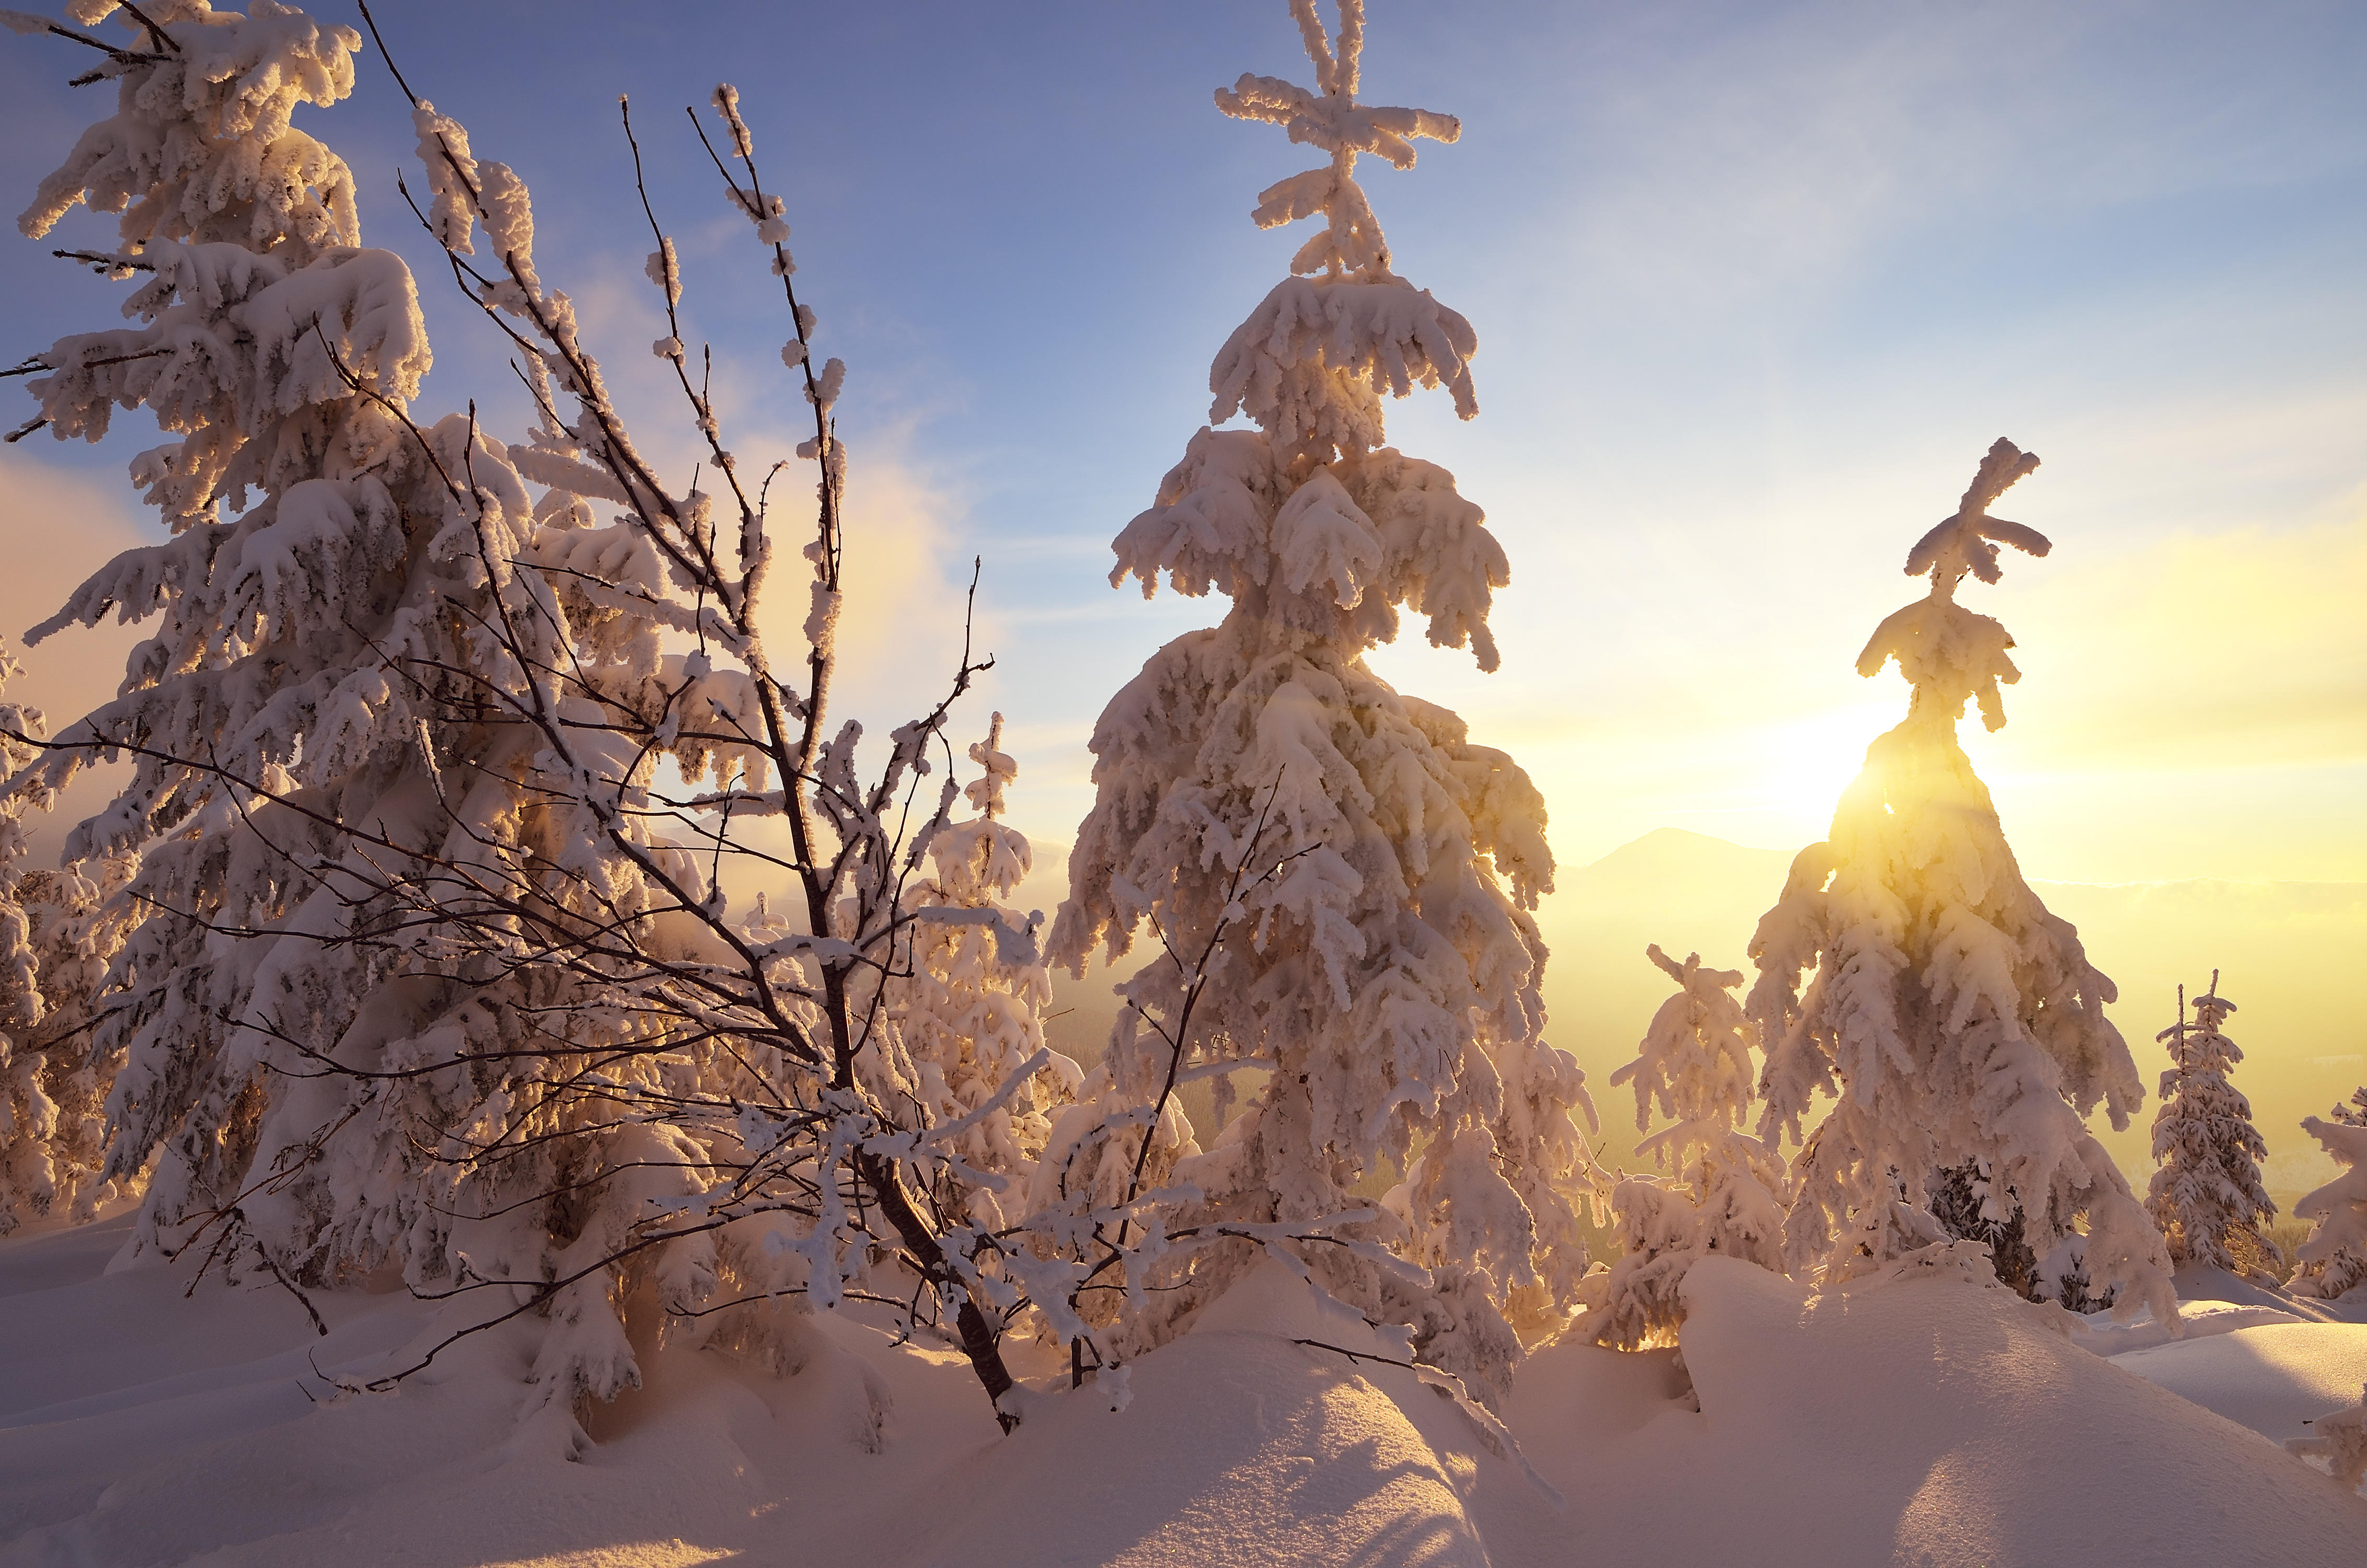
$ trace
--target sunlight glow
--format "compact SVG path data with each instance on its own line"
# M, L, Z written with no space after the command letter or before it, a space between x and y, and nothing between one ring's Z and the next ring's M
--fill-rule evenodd
M1829 820L1839 798L1862 769L1866 744L1904 717L1904 705L1894 695L1842 707L1820 710L1746 734L1745 747L1753 767L1739 784L1736 809L1779 812L1821 823Z

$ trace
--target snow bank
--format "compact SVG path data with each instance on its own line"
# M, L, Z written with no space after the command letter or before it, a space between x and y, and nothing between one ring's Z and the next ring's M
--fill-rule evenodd
M2304 1314L2264 1301L2245 1304L2213 1300L2198 1302L2181 1301L2178 1329L2155 1322L2144 1309L2127 1322L2115 1322L2103 1312L2088 1316L2070 1325L2071 1341L2100 1356L2112 1357L2180 1341L2189 1342L2264 1324L2304 1322Z
M652 1352L647 1386L595 1412L596 1447L576 1463L515 1434L533 1331L517 1324L468 1340L393 1395L311 1403L326 1389L311 1368L370 1369L429 1326L434 1311L399 1293L316 1292L332 1334L319 1337L286 1292L207 1284L186 1301L187 1266L103 1272L127 1231L125 1221L0 1244L0 1563L423 1564L1477 1564L1532 1568L1608 1562L1964 1565L2352 1562L2367 1534L2367 1504L2265 1440L2350 1400L2367 1371L2367 1326L2268 1321L2105 1360L2049 1332L2001 1292L1931 1278L1817 1298L1761 1269L1713 1256L1689 1273L1682 1353L1557 1346L1526 1363L1506 1415L1534 1466L1569 1496L1560 1510L1489 1448L1464 1413L1399 1369L1293 1342L1381 1348L1362 1322L1325 1312L1285 1270L1265 1267L1209 1309L1199 1328L1129 1368L1132 1403L1116 1415L1098 1388L1038 1394L1020 1432L1002 1438L958 1354L891 1339L850 1315L810 1319L798 1374L776 1378L717 1353Z
M1290 1342L1297 1335L1373 1348L1312 1306L1304 1286L1274 1268L1212 1310L1212 1325L1137 1363L1129 1408L1114 1415L1095 1389L1038 1395L1020 1433L1003 1439L959 1355L907 1344L844 1317L811 1319L798 1375L776 1378L713 1353L652 1352L647 1386L594 1412L598 1445L578 1463L515 1433L532 1329L512 1324L462 1343L393 1395L312 1403L330 1392L312 1369L371 1370L429 1326L435 1311L400 1293L315 1292L333 1333L318 1337L290 1296L208 1283L184 1301L187 1267L103 1271L130 1224L123 1221L0 1247L0 1563L423 1564L690 1564L732 1558L764 1564L1356 1564L1448 1568L1489 1561L1464 1508L1474 1444L1437 1450L1374 1377L1397 1378L1452 1439L1461 1417L1404 1373Z
M1489 1562L1444 1462L1386 1393L1341 1358L1267 1334L1197 1332L1146 1358L1131 1371L1133 1403L1116 1415L1086 1392L1042 1401L1017 1435L950 1469L935 1494L935 1528L905 1561L935 1568L1048 1564L1201 1565L1410 1564L1484 1566Z
M1508 1417L1537 1468L1569 1494L1571 1517L1557 1528L1508 1488L1483 1483L1473 1509L1499 1564L1609 1562L1928 1564L1937 1568L2078 1562L2216 1565L2237 1562L2355 1562L2367 1531L2367 1504L2241 1427L2062 1339L2003 1292L1933 1278L1818 1297L1761 1269L1712 1257L1688 1273L1682 1355L1700 1403L1651 1397L1674 1370L1584 1346L1550 1348L1526 1364ZM1578 1414L1591 1402L1608 1405L1600 1423Z
M2237 1330L2274 1324L2367 1323L2367 1291L2359 1291L2331 1301L2298 1295L2260 1284L2223 1268L2191 1264L2177 1270L2175 1279L2180 1303L2180 1326L2175 1334L2142 1308L2126 1322L2117 1322L2105 1313L2088 1316L2072 1326L2073 1340L2100 1356L2113 1357L2175 1342L2189 1342Z
M2367 1324L2293 1322L2246 1327L2194 1342L2172 1342L2116 1356L2114 1364L2277 1442L2310 1435L2307 1423L2357 1401L2361 1383L2367 1383Z

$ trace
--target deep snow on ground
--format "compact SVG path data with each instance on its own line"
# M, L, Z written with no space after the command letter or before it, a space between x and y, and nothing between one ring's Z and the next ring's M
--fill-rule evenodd
M786 1377L714 1352L651 1351L646 1388L595 1414L596 1447L572 1462L549 1426L517 1426L534 1327L523 1322L466 1340L391 1395L335 1398L321 1371L370 1375L436 1324L439 1310L401 1293L315 1292L327 1338L278 1287L205 1283L185 1301L190 1264L105 1271L127 1231L121 1221L0 1243L0 1563L481 1564L1145 1564L1704 1562L1937 1564L2343 1562L2367 1554L2367 1505L2268 1440L2353 1397L2367 1371L2367 1325L2311 1320L2281 1300L2197 1306L2190 1337L2152 1345L2142 1325L2066 1339L2002 1292L1934 1278L1823 1296L1722 1258L1695 1269L1682 1353L1548 1347L1526 1364L1507 1415L1542 1483L1495 1452L1478 1423L1407 1371L1292 1341L1370 1348L1363 1324L1327 1313L1278 1266L1256 1275L1191 1335L1135 1367L1132 1404L1116 1415L1093 1386L1070 1394L1048 1359L1026 1426L1002 1438L962 1359L844 1316L801 1319Z
M1962 1564L2342 1563L2367 1551L2367 1504L2260 1437L2070 1342L2003 1291L1933 1278L1812 1297L1802 1288L1738 1261L1709 1259L1688 1276L1682 1351L1702 1410L1644 1402L1627 1358L1588 1346L1547 1349L1525 1366L1508 1416L1537 1466L1570 1494L1580 1551L1557 1548L1551 1525L1527 1508L1490 1515L1483 1499L1481 1525L1500 1563L1599 1561ZM1588 1414L1605 1405L1628 1411L1626 1431Z

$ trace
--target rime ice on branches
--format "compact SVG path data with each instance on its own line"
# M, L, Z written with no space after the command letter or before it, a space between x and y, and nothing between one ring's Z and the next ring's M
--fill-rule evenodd
M1172 641L1107 706L1093 736L1097 802L1082 825L1051 955L1080 971L1097 948L1121 960L1147 926L1163 950L1129 981L1104 1067L1128 1099L1149 1100L1170 1071L1216 1079L1221 1118L1238 1069L1261 1071L1264 1085L1172 1178L1198 1191L1166 1223L1341 1223L1333 1244L1280 1243L1328 1288L1377 1321L1412 1324L1421 1356L1499 1391L1520 1349L1512 1324L1540 1333L1562 1321L1585 1263L1572 1198L1592 1171L1573 1112L1592 1116L1575 1061L1545 1043L1539 988L1546 951L1531 913L1552 881L1541 797L1504 754L1471 743L1458 717L1391 690L1362 660L1415 612L1433 643L1498 663L1487 620L1492 590L1509 581L1503 551L1446 471L1383 445L1383 396L1444 387L1468 418L1476 336L1464 318L1399 277L1353 171L1360 153L1410 165L1413 138L1455 139L1453 118L1356 100L1363 7L1345 0L1329 37L1310 0L1293 0L1317 87L1248 74L1216 98L1225 113L1277 125L1331 159L1263 191L1253 217L1263 227L1312 217L1323 225L1214 360L1212 421L1245 415L1254 428L1199 430L1145 511L1117 536L1113 580L1232 600L1221 625ZM1126 1331L1140 1342L1165 1337L1261 1256L1247 1240L1194 1253ZM1406 1178L1377 1213L1354 1194L1393 1166ZM1376 1244L1428 1268L1421 1278L1378 1263ZM1236 898L1236 872L1250 860L1264 877Z
M2044 1256L2086 1221L2085 1269L2099 1289L2117 1288L2121 1308L2146 1304L2165 1323L2176 1316L2163 1239L2082 1118L2101 1101L2116 1129L2143 1096L2135 1062L2102 1008L2117 993L2087 959L2072 925L2049 913L2022 878L1989 796L1956 740L1955 725L1969 699L1993 730L2004 722L1998 687L2018 679L2004 627L1955 603L1962 579L1997 580L2000 542L2042 556L2049 542L2033 529L1988 516L1988 506L2038 461L2002 438L1989 449L1957 509L1916 543L1906 570L1931 578L1928 595L1883 620L1856 665L1869 677L1895 660L1912 688L1907 720L1870 744L1863 771L1840 801L1829 839L1800 852L1779 903L1761 919L1750 949L1760 973L1746 1005L1768 1051L1762 1133L1802 1137L1786 1243L1795 1267L1823 1262L1827 1279L1845 1278L1941 1238L1929 1211L1931 1182L1942 1169L1975 1163L1988 1172L1984 1217L2002 1222L2018 1205L2032 1245ZM1835 1103L1811 1126L1818 1098Z

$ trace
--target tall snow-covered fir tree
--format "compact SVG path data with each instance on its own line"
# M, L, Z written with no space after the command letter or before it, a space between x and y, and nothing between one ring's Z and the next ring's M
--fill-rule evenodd
M2149 1188L2146 1205L2167 1237L2173 1260L2273 1278L2264 1272L2271 1253L2259 1227L2277 1211L2262 1184L2258 1162L2266 1154L2265 1142L2252 1122L2248 1099L2227 1081L2242 1052L2221 1027L2237 1004L2217 994L2216 971L2208 992L2192 999L2192 1020L2186 1018L2187 998L2180 986L2179 1020L2156 1037L2167 1046L2174 1065L2162 1074L2152 1142L2157 1165Z
M2072 925L2049 913L2022 877L1989 796L1958 743L1954 727L1969 700L1992 730L2004 722L1998 687L2019 678L2004 627L1955 603L1963 579L1998 580L1999 543L2042 556L2051 546L2035 529L1988 517L1988 506L2038 460L2000 438L1985 457L1959 506L1908 552L1908 574L1930 576L1929 594L1882 621L1857 663L1869 678L1895 659L1912 689L1907 720L1870 744L1863 771L1840 801L1829 839L1799 853L1779 903L1761 919L1750 949L1760 973L1746 1005L1767 1049L1762 1132L1801 1138L1786 1243L1795 1267L1824 1261L1828 1278L1843 1278L1939 1237L1928 1210L1935 1174L1976 1161L1990 1174L1982 1212L1996 1221L2019 1206L2031 1245L2048 1254L2085 1218L2084 1266L2092 1280L2169 1323L2176 1312L2163 1238L2082 1118L2101 1101L2118 1129L2143 1095L2127 1047L2102 1010L2116 990L2088 960ZM1836 1098L1820 1121L1809 1123L1821 1096Z
M1638 1131L1648 1130L1655 1110L1670 1123L1637 1144L1669 1176L1626 1176L1614 1187L1609 1199L1623 1253L1608 1268L1589 1274L1580 1290L1587 1311L1570 1332L1585 1340L1629 1349L1650 1341L1670 1342L1684 1315L1679 1288L1693 1261L1706 1256L1735 1256L1783 1273L1783 1160L1776 1147L1746 1132L1757 1074L1741 1006L1731 992L1744 980L1740 972L1706 969L1696 953L1678 964L1655 945L1648 949L1648 959L1678 983L1678 991L1657 1009L1635 1059L1616 1071L1610 1082L1634 1087Z
M341 819L409 829L433 797L431 755L481 756L483 737L447 724L395 665L478 663L455 600L487 607L477 529L510 536L530 520L525 494L500 450L455 415L414 443L402 413L430 359L409 269L390 252L361 248L351 176L339 157L289 121L300 105L330 105L351 91L357 34L274 6L244 17L167 0L98 71L119 81L117 113L88 129L18 222L28 236L46 235L77 203L120 214L117 250L85 254L98 270L134 284L123 308L133 326L62 337L39 358L37 428L97 441L119 407L148 409L172 440L135 459L131 476L175 537L118 557L34 636L116 612L156 629L133 653L119 698L62 733L92 747L51 752L18 786L56 789L94 756L130 755L132 778L108 810L74 831L69 855L139 854L133 896L148 915L116 963L114 1004L95 1030L97 1052L124 1057L110 1100L113 1177L153 1169L138 1235L153 1246L187 1221L228 1212L284 1267L318 1278L388 1247L421 1213L388 1214L326 1194L317 1137L345 1112L277 1070L306 1071L301 1051L331 1051L390 964L384 945L335 939L345 912L318 866L346 850L321 824ZM483 515L466 515L438 481L438 466L476 471ZM255 1162L282 1179L240 1201ZM71 14L95 26L118 7L85 0ZM479 814L498 817L514 797L496 783ZM386 1028L434 1003L414 990Z
M2313 1221L2312 1233L2296 1252L2296 1267L2287 1287L2294 1294L2331 1300L2367 1283L2367 1121L2326 1120L2311 1116L2301 1125L2343 1169L2335 1178L2294 1201L2293 1215Z
M1492 590L1509 581L1505 554L1447 471L1384 445L1382 396L1443 387L1467 419L1478 411L1468 366L1478 340L1466 319L1401 277L1353 172L1360 153L1410 167L1417 137L1453 142L1460 127L1450 116L1357 101L1363 6L1344 0L1328 36L1310 0L1291 0L1317 77L1314 90L1251 74L1216 96L1224 113L1279 126L1329 159L1263 191L1252 217L1263 228L1313 217L1320 225L1214 360L1212 423L1244 414L1253 428L1202 428L1146 510L1118 535L1113 581L1231 598L1221 625L1172 641L1112 699L1093 733L1096 803L1081 826L1051 957L1080 971L1098 947L1121 960L1147 923L1165 949L1129 980L1105 1065L1129 1096L1151 1099L1169 1072L1215 1076L1221 1117L1240 1068L1265 1074L1248 1104L1173 1175L1203 1194L1166 1223L1343 1221L1343 1238L1386 1244L1429 1269L1419 1288L1350 1246L1307 1245L1304 1259L1327 1287L1379 1322L1411 1323L1423 1358L1498 1389L1519 1349L1513 1324L1542 1333L1564 1314L1586 1261L1573 1199L1591 1164L1573 1114L1592 1115L1575 1060L1543 1041L1543 946L1531 913L1553 871L1539 792L1506 755L1474 744L1455 715L1397 693L1365 665L1365 651L1396 637L1404 610L1424 616L1429 642L1498 664L1487 620ZM1261 1256L1246 1239L1194 1254L1135 1325L1138 1339L1160 1339ZM1393 1165L1405 1175L1384 1216L1356 1195ZM1180 1042L1145 1025L1183 1026L1183 999L1209 976ZM1229 887L1244 863L1262 879L1235 899Z
M146 409L172 439L133 460L132 475L174 537L109 562L36 636L115 613L155 626L133 654L119 699L76 722L16 787L54 790L94 757L130 756L131 779L105 812L74 830L69 855L137 857L137 926L108 972L109 1006L93 1031L95 1059L115 1062L107 1176L147 1182L137 1243L168 1252L212 1231L210 1255L291 1281L325 1281L395 1263L413 1284L463 1290L484 1279L575 1280L644 1217L650 1167L696 1167L695 1151L563 1089L637 1027L581 964L519 964L486 936L527 904L561 920L630 919L650 899L585 818L573 774L516 715L535 704L546 672L587 654L535 563L576 512L540 517L505 449L463 413L422 426L408 412L431 359L411 272L394 253L362 246L350 171L290 117L350 94L359 34L259 0L246 16L167 0L133 17L97 74L118 81L117 113L89 128L19 222L41 236L78 204L119 214L117 248L83 258L134 286L123 310L135 325L60 338L28 385L57 437L106 436L115 407ZM635 1375L601 1272L538 1304L557 1325L534 1369L539 1402L563 1422L579 1394L610 1395ZM514 175L482 165L480 210L438 211L447 232L481 215L498 247L532 273L531 219ZM423 135L466 158L465 133L423 109ZM119 11L110 0L76 0L74 19L96 26ZM685 1073L641 1057L617 1075L663 1081Z

